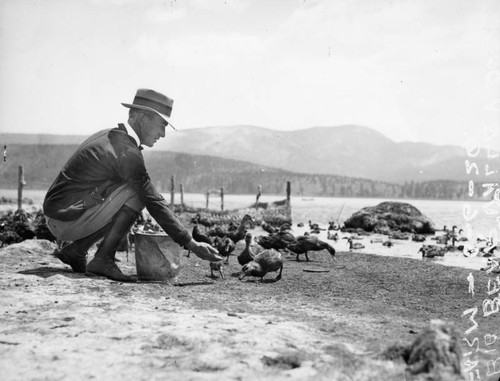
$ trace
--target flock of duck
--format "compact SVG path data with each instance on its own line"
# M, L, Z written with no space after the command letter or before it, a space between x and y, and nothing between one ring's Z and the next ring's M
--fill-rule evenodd
M191 220L193 224L192 237L198 241L207 243L213 246L225 260L210 263L211 276L216 271L223 277L223 267L229 263L229 257L236 254L238 263L242 266L239 276L240 279L250 276L263 278L267 273L279 271L276 281L281 279L285 253L295 256L297 262L302 254L308 262L310 252L326 250L335 260L335 249L328 241L338 242L345 239L351 250L365 249L365 245L358 241L371 234L358 229L346 229L331 221L325 229L310 220L308 226L299 222L296 227L305 229L303 235L294 235L291 223L283 223L279 228L262 221L260 226L267 235L253 236L248 227L254 228L256 224L250 215L245 215L238 223L234 222L224 225L219 224L215 219L203 218L199 213ZM379 243L389 248L393 246L395 240L409 240L423 243L418 252L425 258L441 257L450 252L462 252L464 256L492 257L500 245L491 238L478 238L473 244L464 236L462 228L457 231L457 225L448 230L445 225L440 233L430 237L418 234L394 232L386 238L372 236L369 243ZM55 238L47 228L45 218L41 210L34 216L21 209L15 212L10 212L0 217L0 247L32 238L45 239L56 242ZM136 222L134 230L141 228L147 231L159 231L160 227L147 218ZM118 250L128 252L135 236L132 231L123 241ZM239 241L245 241L244 247L239 253L235 253ZM326 241L319 239L317 235L326 233ZM436 242L431 244L425 243L428 239Z
M196 239L213 245L225 259L224 263L211 263L211 274L217 270L223 277L223 265L227 264L236 247L236 243L241 240L245 240L245 248L237 256L239 264L242 266L240 279L249 276L262 277L269 272L280 271L277 279L280 279L283 266L283 252L295 255L296 261L300 261L300 256L304 254L306 261L309 261L308 252L326 250L335 260L335 249L327 240L335 241L346 240L350 251L364 249L365 245L358 241L372 234L356 229L346 229L331 222L325 229L309 220L309 230L298 236L294 235L290 223L285 223L278 227L274 227L264 222L260 225L267 234L254 237L247 230L247 226L254 223L249 215L243 217L240 224L230 224L226 231L211 220L202 218L199 214L192 220L194 224L192 236ZM372 237L369 243L380 243L384 246L389 248L393 246L395 240L409 240L423 243L418 252L424 258L442 257L449 252L462 252L464 256L471 256L492 257L499 246L493 239L479 238L473 243L469 242L462 229L457 231L457 225L448 230L445 225L442 230L438 230L436 235L432 236L400 232L394 232L387 237ZM325 230L327 241L323 241L316 236ZM296 227L308 229L306 224L300 223ZM200 225L204 226L204 232L200 230ZM429 241L434 243L424 243Z
M193 226L192 235L195 240L208 243L214 247L225 260L210 263L211 274L214 278L214 271L218 271L223 279L223 267L229 263L229 257L234 254L238 242L244 240L245 246L237 255L237 261L242 267L238 276L240 280L248 276L264 278L267 273L279 271L276 280L281 279L284 261L283 253L289 253L295 255L296 260L300 262L300 255L304 255L309 262L308 252L326 250L334 258L336 249L328 243L311 234L306 234L299 236L295 236L292 231L291 223L284 223L279 227L274 227L264 222L260 225L267 235L259 235L254 237L248 230L249 226L254 227L254 221L250 215L244 215L239 224L231 223L225 229L212 220L203 218L198 213L192 220ZM204 226L203 232L199 225Z

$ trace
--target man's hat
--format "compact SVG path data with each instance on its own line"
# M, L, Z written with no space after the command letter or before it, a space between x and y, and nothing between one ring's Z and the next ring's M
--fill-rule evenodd
M143 110L147 110L153 112L157 114L161 117L175 130L175 127L169 122L165 119L170 117L171 115L173 104L173 100L164 95L153 90L147 89L138 89L132 104L122 103L122 105L128 108L134 108Z

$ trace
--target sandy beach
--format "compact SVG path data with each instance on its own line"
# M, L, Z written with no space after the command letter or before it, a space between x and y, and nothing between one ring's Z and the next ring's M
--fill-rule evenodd
M494 360L500 351L498 341L486 348L482 339L499 333L499 313L483 316L483 301L498 294L488 295L497 274L439 265L429 261L338 251L334 262L326 251L310 254L311 262L295 261L295 255L286 258L282 280L275 281L275 273L268 274L262 283L252 277L241 281L235 276L241 268L233 255L222 279L211 279L208 263L184 256L177 284L149 283L126 284L72 272L70 268L51 256L56 244L43 240L30 240L0 249L0 314L2 322L0 333L0 376L2 380L105 380L113 378L123 380L202 380L221 379L252 380L256 379L285 380L418 380L427 378L406 372L402 359L389 361L380 355L394 344L409 345L427 327L432 319L441 319L453 324L463 336L460 340L465 353L471 351L466 340L481 339L481 350L469 358L479 361L476 367L483 380L498 380L498 373L487 377L488 361ZM134 255L121 252L119 266L127 273L136 273ZM475 307L479 310L475 317L478 327L469 336L464 333L473 325L464 311ZM470 291L469 274L474 277L474 295ZM241 241L235 251L236 255L243 247ZM496 353L483 351L495 348Z

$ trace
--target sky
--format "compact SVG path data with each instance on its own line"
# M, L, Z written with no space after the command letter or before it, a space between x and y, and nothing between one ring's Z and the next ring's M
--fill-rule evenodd
M120 102L131 103L138 88L152 88L174 99L171 122L179 129L234 125L253 125L276 130L292 130L320 126L355 124L373 128L395 141L417 141L465 146L472 139L486 141L498 130L495 143L500 150L500 1L495 0L186 0L0 0L0 133L42 133L87 135L127 120L127 111Z

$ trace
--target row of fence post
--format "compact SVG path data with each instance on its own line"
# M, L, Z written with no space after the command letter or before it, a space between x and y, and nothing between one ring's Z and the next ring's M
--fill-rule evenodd
M24 170L23 166L19 166L18 177L18 209L22 209L22 197L23 189L26 184L24 177ZM170 184L170 205L172 209L174 205L175 195L175 175L172 174ZM290 198L291 188L290 181L287 181L286 192L286 198L288 205L290 202ZM222 211L224 211L224 189L222 186L220 189L220 196L221 202L220 206ZM184 189L183 184L180 184L180 189L181 207L184 207ZM261 195L262 188L259 184L257 193L255 207L257 207L259 199ZM209 203L210 193L214 193L207 190L206 195L206 209L210 208L209 207Z
M175 193L175 175L172 175L170 181L170 205L172 209L174 207ZM291 185L290 181L287 181L286 186L286 199L287 205L290 205L291 189ZM221 186L219 196L220 194L220 205L221 211L224 211L224 188ZM183 184L180 184L180 194L181 202L180 204L182 209L184 206L184 189ZM256 198L255 207L257 207L262 191L262 186L258 184L258 188ZM215 192L208 190L205 195L206 199L206 206L205 204L206 209L209 209L210 194Z

